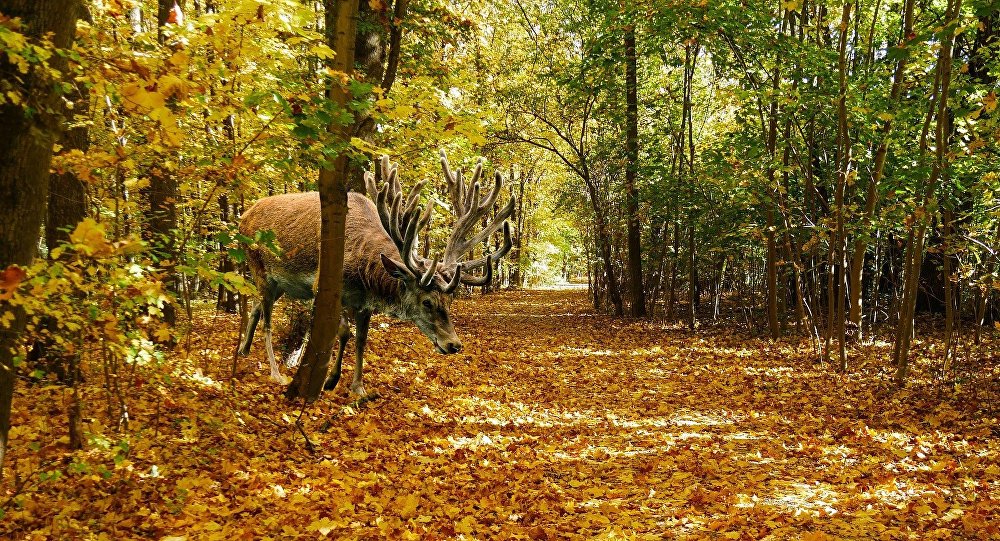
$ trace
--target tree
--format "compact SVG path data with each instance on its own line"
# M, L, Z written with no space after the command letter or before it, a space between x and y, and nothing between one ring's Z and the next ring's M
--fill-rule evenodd
M148 204L147 218L149 225L147 237L153 245L159 247L158 256L164 283L169 290L176 293L177 287L176 272L177 256L175 244L175 231L178 225L177 211L178 183L175 171L179 155L175 152L163 151L158 161L151 166L149 173ZM181 24L186 0L158 0L157 6L158 40L164 44L167 38L163 30L170 24ZM167 303L163 309L163 320L172 327L176 322L176 309L174 303Z
M341 320L345 231L347 208L347 183L350 173L350 163L346 144L352 132L354 118L351 123L331 123L327 130L335 136L334 144L339 144L334 158L320 169L319 190L321 205L321 238L318 289L313 305L311 335L300 365L286 391L287 398L303 397L307 402L315 400L322 391ZM347 78L353 70L356 32L357 0L325 0L326 33L328 44L337 54L329 66L337 74ZM327 97L342 111L346 111L352 96L346 83L335 78L329 83Z
M631 303L630 312L633 317L644 317L646 313L646 304L643 279L641 244L641 227L639 213L639 195L636 185L636 180L639 164L638 105L638 96L636 40L635 23L626 23L624 40L626 71L626 150L627 158L625 183L627 203L628 267Z
M0 73L21 83L20 93L27 101L24 106L6 99L0 105L0 125L5 126L0 138L0 216L4 217L0 226L0 269L4 269L8 280L19 274L15 266L29 265L34 257L48 193L49 173L53 145L60 132L60 111L58 87L52 78L53 74L40 64L18 66L9 53L0 58ZM0 7L4 16L21 18L22 31L41 52L46 48L39 44L45 36L51 34L51 45L64 50L70 46L80 3L74 0L7 0ZM25 322L22 310L14 310L10 327L0 331L0 476L5 458L17 364L14 351ZM65 68L66 64L57 56L44 55L55 69ZM11 309L0 301L0 318L6 319Z

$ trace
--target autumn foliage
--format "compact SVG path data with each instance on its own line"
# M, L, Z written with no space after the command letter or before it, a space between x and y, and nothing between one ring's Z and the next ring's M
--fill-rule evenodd
M1000 4L993 0L744 1L576 0L5 0L0 15L0 539L806 539L1000 539L1000 172L997 168ZM420 260L436 261L456 224L456 203L440 170L439 151L468 175L481 155L512 208L482 206L483 219L509 216L511 229L477 238L464 264L485 257L493 283L463 287L450 315L465 348L445 357L411 323L376 314L368 341L368 396L350 395L343 385L304 407L266 377L260 336L246 359L233 352L259 295L245 268L250 251L287 256L274 231L240 229L240 218L262 197L318 189L365 191L363 172L382 153L401 164L400 194L423 182L410 207L436 209L428 227L410 233ZM341 315L330 302L291 305L286 296L277 306L275 335L290 354L317 320L332 338ZM481 186L465 198L478 206Z
M298 411L279 397L280 391L253 362L239 367L239 379L227 381L238 326L231 318L209 312L202 314L183 368L134 371L124 383L133 388L131 431L116 434L97 410L86 422L91 439L87 451L67 454L59 412L66 392L61 386L24 387L15 416L13 468L28 486L6 509L0 532L15 538L289 539L293 538L430 539L662 539L988 539L997 536L1000 465L994 421L987 412L996 399L958 388L951 396L934 396L933 386L896 394L875 365L861 374L842 376L815 364L804 347L771 344L717 329L696 335L666 323L618 321L593 312L579 291L537 291L461 300L454 311L467 351L450 358L437 354L412 326L379 318L370 336L369 383L383 398L354 409L343 389L307 409L301 424L316 448L309 452L295 422ZM86 384L84 396L100 404L103 389Z

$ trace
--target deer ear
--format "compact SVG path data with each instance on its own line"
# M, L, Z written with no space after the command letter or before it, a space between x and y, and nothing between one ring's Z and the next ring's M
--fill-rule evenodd
M401 279L412 278L413 276L407 269L400 264L395 262L384 254L380 254L382 264L387 273L394 278Z

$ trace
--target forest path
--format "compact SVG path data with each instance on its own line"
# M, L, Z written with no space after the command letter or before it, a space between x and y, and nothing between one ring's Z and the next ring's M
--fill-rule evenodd
M584 290L506 292L456 301L453 313L465 347L460 355L439 356L412 325L381 318L374 320L365 375L368 389L382 396L357 411L341 407L351 401L344 384L307 410L304 427L318 450L309 454L293 424L298 409L280 398L281 390L244 360L246 375L233 393L228 386L178 378L168 400L136 402L129 453L107 480L70 475L30 496L24 507L0 522L0 533L22 538L36 527L53 536L218 539L296 538L429 539L601 538L606 539L872 539L989 538L997 536L1000 445L990 431L996 421L969 422L961 410L879 386L871 376L841 376L824 366L813 366L806 351L717 329L694 334L662 323L617 320L590 310ZM217 315L198 319L192 356L216 380L227 372L236 335L235 320ZM259 340L252 358L264 359Z

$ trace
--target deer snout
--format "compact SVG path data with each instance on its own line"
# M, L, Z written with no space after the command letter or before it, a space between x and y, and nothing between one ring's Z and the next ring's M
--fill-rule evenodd
M456 340L457 341L447 341L442 344L442 352L446 354L451 354L458 353L462 348L461 342Z

